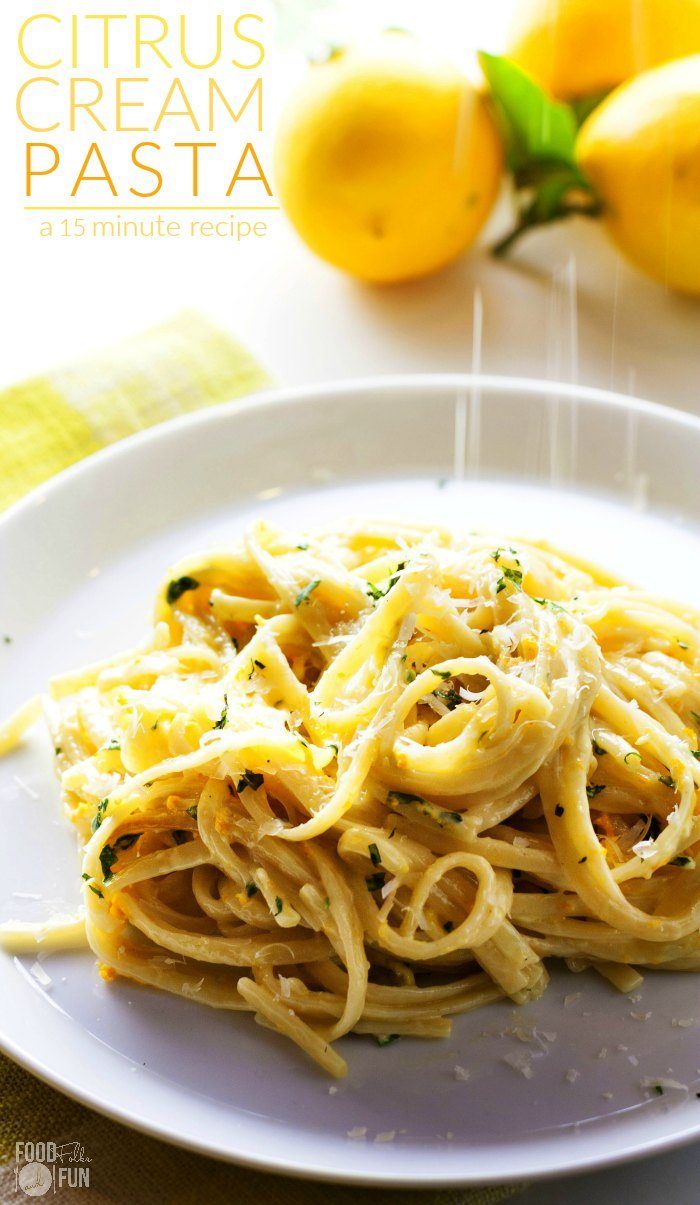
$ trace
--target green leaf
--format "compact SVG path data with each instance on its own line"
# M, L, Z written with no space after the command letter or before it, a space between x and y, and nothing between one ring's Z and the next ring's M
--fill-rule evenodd
M601 212L601 204L592 186L576 164L576 140L581 118L572 106L553 100L522 70L506 58L480 52L479 59L491 91L491 97L505 142L507 164L515 185L518 209L516 226L492 248L495 255L503 255L526 230L573 215L596 216Z
M298 608L300 605L308 600L311 594L320 584L320 579L315 579L310 582L300 590L295 599L294 606Z
M514 172L533 159L552 160L575 167L575 148L577 124L573 111L569 106L553 100L521 69L505 57L479 52L479 60L490 88L494 104L505 134L508 165Z

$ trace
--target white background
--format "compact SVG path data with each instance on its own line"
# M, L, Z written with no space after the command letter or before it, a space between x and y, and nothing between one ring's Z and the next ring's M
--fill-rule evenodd
M21 137L14 115L14 95L19 81L15 39L18 20L40 7L25 0L3 0L0 29L3 150L0 207L0 265L4 309L0 331L0 386L76 359L189 306L203 309L247 345L280 383L291 384L374 373L465 370L473 366L472 321L475 288L480 290L485 315L480 367L487 372L574 380L633 393L700 413L700 302L675 297L621 262L598 229L582 221L530 236L510 263L495 263L483 247L432 280L377 290L346 279L308 254L279 214L270 215L270 234L254 246L218 241L41 241L36 232L38 215L22 213ZM414 27L467 63L475 46L500 49L511 0L433 0L389 5L343 0L342 13L319 2L307 5L307 33L336 35L344 24L394 21ZM698 1149L693 1149L629 1168L528 1190L519 1200L530 1205L578 1204L594 1193L602 1205L633 1197L641 1205L672 1198L677 1205L697 1200ZM299 46L286 43L269 86L272 99L288 73L298 69ZM291 0L284 5L285 39L304 5ZM198 14L241 11L235 6L197 0ZM196 5L158 0L157 12L191 11ZM82 5L57 2L45 7L56 13L77 11ZM144 10L135 0L121 0L121 12ZM505 199L490 229L507 220Z
M38 215L22 213L21 134L14 113L14 95L19 79L16 49L17 19L38 8L27 0L2 0L1 78L4 145L0 218L0 254L7 307L2 326L1 385L74 359L190 305L207 311L249 346L279 382L287 384L377 372L468 369L472 358L471 325L474 287L481 289L484 307L483 368L485 372L553 377L620 389L700 412L700 303L671 295L621 262L600 231L582 220L530 235L509 264L496 263L481 249L436 277L414 284L377 289L350 281L314 258L288 229L282 214L271 214L271 234L255 246L221 241L41 241L37 235ZM318 15L307 21L308 41L356 22L379 25L396 18L466 63L477 45L497 49L504 36L511 0L406 0L382 5L370 0L340 0L340 10L319 0L283 0L284 36L296 13L309 8ZM268 134L274 125L275 89L283 88L285 71L296 69L289 49L270 69ZM239 7L198 0L196 13L237 12ZM46 6L57 13L109 7L64 2ZM176 12L196 6L159 0L157 12ZM121 0L120 12L143 10L138 0ZM505 199L490 229L504 220ZM291 49L299 54L304 39Z

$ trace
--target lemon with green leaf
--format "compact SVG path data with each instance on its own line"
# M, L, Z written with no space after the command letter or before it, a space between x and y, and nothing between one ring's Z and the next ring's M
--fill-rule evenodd
M674 290L700 295L700 54L676 60L647 71L615 90L579 125L579 116L573 106L551 99L525 72L504 57L480 55L506 145L506 162L513 178L517 212L515 225L494 249L502 254L530 229L578 214L598 218L619 249L642 270Z
M392 282L421 277L449 263L474 241L490 212L502 173L502 147L486 101L465 76L444 60L435 58L416 38L400 32L388 32L372 43L336 52L325 63L313 65L282 118L276 139L275 170L277 189L288 218L311 249L324 260L367 281Z
M623 253L646 273L673 289L700 295L700 55L693 55L645 72L614 92L585 122L577 142L577 162L602 201L602 217L607 231Z
M700 52L700 0L519 0L514 13L506 54L555 98L571 100L599 96L640 72L669 60Z

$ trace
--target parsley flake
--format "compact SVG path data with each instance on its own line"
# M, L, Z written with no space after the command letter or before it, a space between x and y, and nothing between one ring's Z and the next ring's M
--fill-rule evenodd
M402 805L407 805L415 803L423 804L425 801L423 797L413 794L396 791L389 791L387 798L387 802L393 802Z
M365 583L366 590L372 599L376 602L385 597L398 581L401 573L405 567L405 562L401 562L397 564L397 570L389 577L385 586L378 586L370 582Z
M228 703L227 694L224 692L224 705L219 719L214 723L213 728L215 730L222 730L226 725L228 713Z
M104 817L109 802L109 798L103 798L98 804L96 812L91 824L91 830L94 834L100 826Z
M314 579L301 589L297 595L294 602L295 608L307 601L312 593L320 584L321 579Z
M183 576L169 582L166 593L166 601L171 606L181 598L184 593L197 589L201 583L198 580L188 575Z
M263 785L264 779L263 775L254 772L250 770L246 769L243 775L239 780L236 787L237 792L240 794L244 789L249 788L253 790L257 790Z

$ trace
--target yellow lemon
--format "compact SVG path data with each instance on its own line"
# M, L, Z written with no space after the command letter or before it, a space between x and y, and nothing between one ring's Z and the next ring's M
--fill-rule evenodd
M521 0L515 12L506 54L536 79L541 86L560 99L576 99L604 91L649 68L669 60L700 51L700 0Z
M644 271L674 289L700 295L700 54L662 65L635 78L615 91L585 122L578 138L577 153L581 169L597 189L604 205L603 221L618 247Z
M335 266L368 281L391 282L419 277L444 266L472 243L490 211L497 192L502 168L502 148L484 99L470 83L450 65L434 59L413 37L388 32L371 45L348 49L313 68L282 119L276 142L275 162L277 190L288 217L310 249Z

